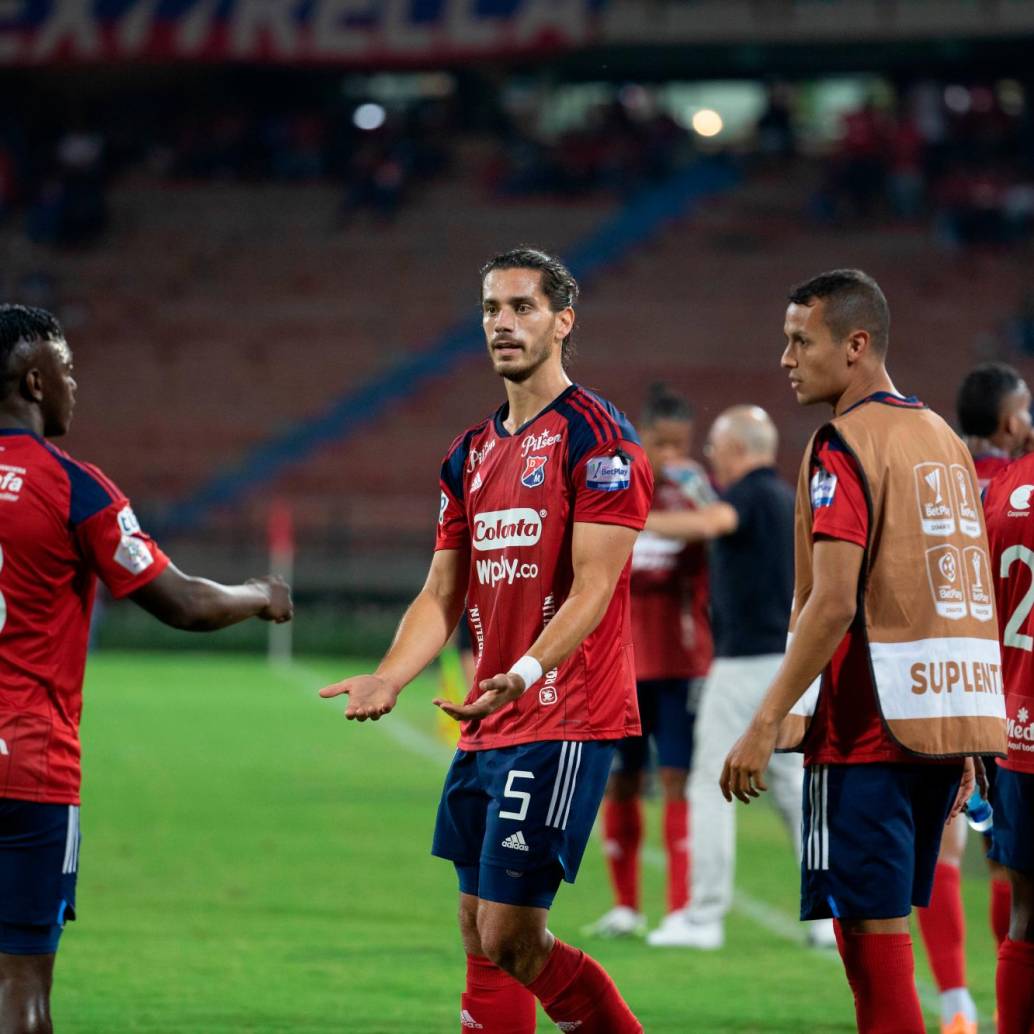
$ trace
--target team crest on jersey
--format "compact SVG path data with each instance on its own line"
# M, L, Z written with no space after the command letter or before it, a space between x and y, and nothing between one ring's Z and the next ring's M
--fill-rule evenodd
M538 488L545 482L545 468L549 456L528 456L526 460L526 466L521 478L521 484L528 488Z

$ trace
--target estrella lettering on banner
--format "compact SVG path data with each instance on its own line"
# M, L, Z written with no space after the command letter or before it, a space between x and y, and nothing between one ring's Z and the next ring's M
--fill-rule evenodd
M354 65L445 62L583 46L598 36L598 16L610 0L297 0L9 0L0 15L0 66L135 60L227 60Z

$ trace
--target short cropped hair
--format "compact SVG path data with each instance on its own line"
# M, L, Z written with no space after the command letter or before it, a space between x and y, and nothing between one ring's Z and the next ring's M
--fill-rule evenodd
M15 304L0 304L0 400L5 399L12 385L7 375L12 356L21 342L60 341L64 339L64 333L58 320L45 309Z
M685 397L672 389L664 382L655 382L649 386L644 404L640 416L640 427L648 428L662 420L670 420L688 422L693 419L694 413L692 406Z
M1004 400L1021 386L1021 377L1013 367L1001 362L986 362L975 367L962 381L956 398L956 409L960 429L963 435L975 437L990 437L998 431Z
M579 285L571 273L560 259L536 248L522 246L496 255L481 268L481 283L491 271L503 269L530 269L539 271L541 275L541 289L546 296L553 312L559 312L568 307L574 307L579 295ZM575 354L572 334L567 334L562 343L562 360L566 369Z
M885 355L889 346L890 315L888 303L878 283L869 275L859 269L838 269L823 273L795 286L790 292L788 300L794 304L809 306L819 299L826 303L824 315L826 323L836 340L844 340L852 331L860 329L868 332L875 349L880 355Z

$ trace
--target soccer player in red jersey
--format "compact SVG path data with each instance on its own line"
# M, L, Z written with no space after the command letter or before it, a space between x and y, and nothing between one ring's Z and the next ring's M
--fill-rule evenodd
M75 917L75 890L79 859L80 717L90 618L98 576L116 598L128 597L170 626L198 631L220 628L251 617L286 622L292 611L288 587L276 578L258 578L236 587L183 575L141 529L126 496L96 467L77 461L48 442L69 430L76 389L71 354L58 321L44 310L4 304L0 308L0 1031L45 1034L51 1030L49 998L55 957L64 922Z
M1034 600L1034 527L1031 501L1034 496L1034 454L1016 460L985 489L983 506L991 549L992 571L1002 639L1002 661L1009 740L1008 756L997 765L991 796L995 811L990 858L1003 867L1013 890L1008 934L998 948L998 1034L1029 1034L1034 1028L1034 638L1031 634L1031 611Z
M976 1034L977 1011L966 984L965 927L960 868L968 836L968 823L961 815L945 827L929 907L917 909L917 918L941 1000L943 1034ZM981 492L991 480L1031 447L1031 394L1024 381L1012 367L1000 362L987 362L976 367L961 381L956 406L958 425L973 459ZM990 882L990 923L998 946L1008 934L1011 896L1009 879L1003 868L989 858ZM993 782L997 767L990 758L986 767L989 781ZM991 831L984 834L990 845Z
M840 921L838 941L862 1034L923 1034L926 1029L916 992L908 918L912 907L928 905L943 826L963 805L973 787L973 754L994 752L1004 744L1004 715L986 545L971 460L949 427L915 398L898 395L886 369L890 317L885 297L874 280L858 270L835 270L794 288L785 317L783 365L800 404L829 403L834 417L818 431L805 456L798 492L795 606L786 658L750 726L727 757L720 784L726 797L748 802L765 788L763 774L777 742L805 750L805 855L802 866L802 919L831 915Z
M1034 1028L1034 639L1031 619L1034 585L1034 455L1023 456L992 480L986 491L984 503L991 555L991 569L1000 623L1003 671L1008 721L1008 755L998 763L991 794L994 813L990 858L1005 869L1012 887L1012 906L1008 934L999 947L997 978L998 1034L1029 1034Z
M985 489L991 479L1003 470L1017 457L1031 451L1034 446L1032 439L1031 396L1029 388L1013 367L1000 362L987 362L974 368L962 381L956 403L959 429L973 457L981 492Z
M617 766L610 779L602 814L605 852L615 895L615 905L584 932L599 936L625 936L645 932L645 918L640 911L639 858L643 828L641 795L653 740L664 801L663 831L667 861L667 917L680 912L689 901L689 808L686 787L692 755L694 718L700 686L709 669L713 651L710 620L706 545L680 542L644 531L636 541L632 559L631 592L638 700L643 733L618 744ZM705 472L688 459L692 430L692 411L687 401L662 383L652 386L638 425L644 451L653 471L655 486L651 512L696 510L717 501Z
M456 866L460 892L459 925L467 960L467 985L461 1000L460 1027L495 1034L529 1034L535 1029L535 998L560 1028L586 1034L629 1034L643 1030L604 969L591 957L555 938L547 929L548 910L562 880L573 882L609 775L615 742L640 732L629 611L630 554L652 496L653 477L632 426L611 404L568 380L564 363L575 318L576 282L558 259L524 248L494 257L482 270L481 306L487 349L494 369L504 380L507 401L496 413L458 436L443 463L436 550L425 586L404 615L395 641L374 674L351 678L320 690L325 697L348 693L347 719L377 719L391 712L401 691L441 650L465 608L477 663L477 679L464 704L434 702L462 723L460 743L443 788L432 852Z

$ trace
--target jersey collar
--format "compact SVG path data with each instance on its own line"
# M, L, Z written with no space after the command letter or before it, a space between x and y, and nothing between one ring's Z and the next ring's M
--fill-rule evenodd
M0 436L5 436L25 435L42 442L44 440L35 432L28 428L9 427L7 428L0 428Z
M500 438L508 438L518 435L556 407L569 396L579 388L578 384L572 384L550 402L545 408L513 432L508 432L502 423L508 414L509 405L508 400L497 410L493 419L496 433Z
M902 396L886 391L878 391L862 399L844 411L843 416L863 405L873 402L894 406L900 408L906 408L919 409L926 408L924 403L916 396Z

